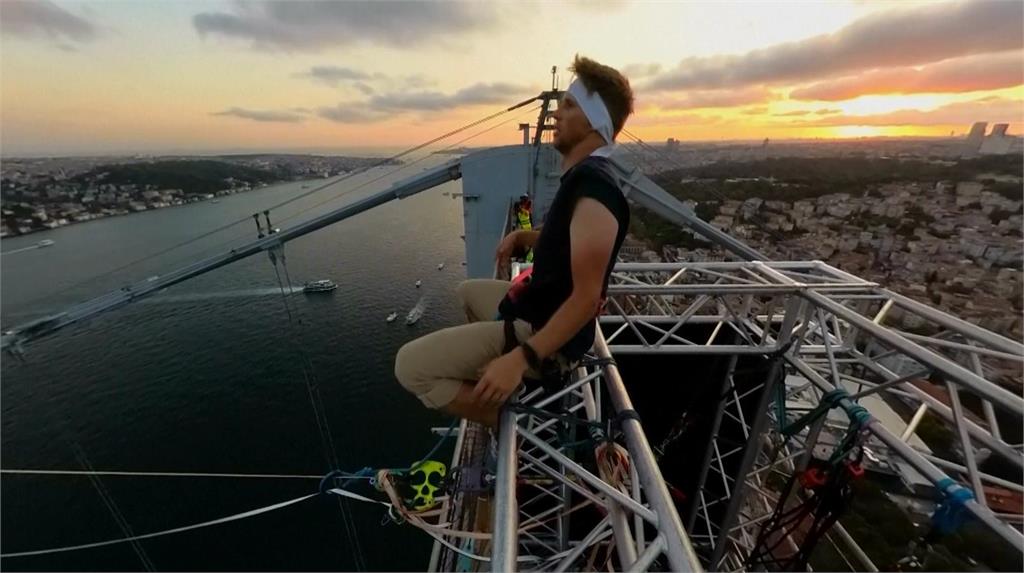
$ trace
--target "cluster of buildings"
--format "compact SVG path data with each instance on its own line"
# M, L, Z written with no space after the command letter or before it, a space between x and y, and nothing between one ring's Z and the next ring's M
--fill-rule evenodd
M190 156L79 158L47 158L5 159L0 174L0 192L4 201L0 213L0 237L24 234L100 218L209 200L215 197L249 191L273 181L323 178L382 163L378 158L276 154L203 157ZM212 161L224 163L226 168L239 167L258 169L266 175L266 182L244 181L228 176L216 181L216 191L164 187L145 182L143 174L137 182L112 183L106 181L104 168L119 165L173 161Z
M995 124L987 135L987 122L975 122L966 135L937 138L868 138L833 140L814 139L777 141L768 139L743 141L701 142L685 142L670 137L661 145L636 145L628 143L619 146L648 174L693 167L724 161L754 161L780 157L815 158L856 157L879 158L929 158L940 161L989 155L1024 153L1024 138L1007 133L1008 124Z
M789 204L763 205L768 220L767 229L795 231L792 238L784 241L734 218L716 217L719 225L734 227L734 232L781 259L809 255L866 279L871 280L954 315L1019 340L1021 334L1020 310L1013 307L1021 301L1021 267L1024 256L1022 236L1022 202L986 190L981 182L941 182L930 188L909 182L880 186L878 194L865 194L861 196L830 195ZM904 324L909 329L921 324Z
M711 224L742 240L775 260L822 260L845 271L874 282L986 328L1017 339L1021 337L1022 264L1024 252L1022 201L988 190L985 183L973 181L957 182L944 181L931 186L915 183L885 184L859 195L842 193L792 201L767 201L757 198L720 202ZM660 256L631 243L624 253L632 258L675 260L715 260L723 257L717 251L666 246ZM912 329L923 326L910 317L904 327Z
M48 185L44 190L27 190L18 194L16 202L5 200L0 211L0 237L27 234L36 231L56 228L79 222L208 200L218 196L247 191L252 187L247 183L227 181L228 187L215 193L187 194L181 189L157 189L154 185L122 184L77 185L72 183L59 183Z

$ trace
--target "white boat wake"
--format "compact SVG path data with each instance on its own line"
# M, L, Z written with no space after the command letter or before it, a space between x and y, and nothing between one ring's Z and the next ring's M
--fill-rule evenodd
M198 293L174 295L159 295L139 301L140 304L153 304L206 301L207 300L241 298L257 297L280 296L282 290L276 286L259 289L252 289L205 293ZM302 286L292 286L291 288L285 287L285 294L302 293Z

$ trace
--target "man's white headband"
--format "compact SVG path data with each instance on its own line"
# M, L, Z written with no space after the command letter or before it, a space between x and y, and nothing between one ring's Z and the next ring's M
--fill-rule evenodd
M611 117L605 104L597 92L590 93L578 78L570 84L567 92L573 96L592 126L606 142L606 144L612 144L614 131Z

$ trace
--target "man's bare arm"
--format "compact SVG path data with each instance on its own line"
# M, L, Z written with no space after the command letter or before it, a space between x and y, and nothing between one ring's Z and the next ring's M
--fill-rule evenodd
M540 233L540 227L537 227L531 230L519 230L518 245L519 246L524 249L530 249L535 245Z
M618 221L606 207L595 199L584 197L576 205L570 225L570 240L573 288L572 293L551 317L544 327L527 342L542 359L554 354L590 321L594 319L600 307L605 274L613 249L618 230Z
M527 250L531 248L535 245L540 233L540 227L532 230L515 230L504 237L497 247L495 254L495 259L502 268L507 267L508 261L517 250Z
M540 358L551 356L577 333L589 321L593 320L599 308L605 273L613 248L619 224L609 210L596 200L583 197L576 206L570 225L573 291L544 326L528 342ZM476 402L496 407L506 400L520 383L528 367L528 360L522 348L499 357L489 363L477 384L471 390L471 399Z

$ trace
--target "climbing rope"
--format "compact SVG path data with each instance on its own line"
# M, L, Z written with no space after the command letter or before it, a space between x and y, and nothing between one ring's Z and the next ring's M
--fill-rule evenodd
M314 493L268 506L213 520L186 526L150 533L111 540L77 545L30 551L7 553L0 554L0 558L12 558L34 556L73 551L130 542L134 543L140 540L164 536L244 519L277 510L309 499L318 495Z
M825 392L817 406L791 423L787 423L785 404L786 389L784 384L779 384L775 402L777 421L784 442L775 451L776 456L793 436L826 417L831 408L842 408L849 419L847 431L826 460L812 459L806 468L793 474L786 482L772 516L762 527L755 543L745 560L746 568L773 566L782 571L804 570L814 547L847 509L853 494L852 482L865 474L861 464L866 428L872 418L865 408L849 400L849 395L842 387ZM795 553L782 557L778 556L778 547L796 531L803 535ZM793 507L787 508L786 502L797 483L806 496Z

